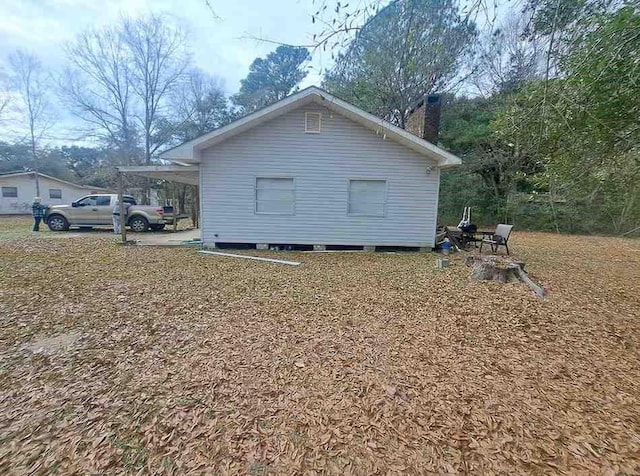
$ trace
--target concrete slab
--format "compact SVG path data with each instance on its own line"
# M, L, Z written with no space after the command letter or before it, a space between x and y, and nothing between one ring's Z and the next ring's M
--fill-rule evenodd
M78 233L58 232L54 234L55 233L44 233L40 232L42 234L38 235L38 238L49 239L65 239L82 237L83 235L82 233ZM31 232L35 235L37 233L33 232Z
M179 231L174 233L170 231L147 233L127 233L127 237L136 241L136 245L143 246L185 246L183 242L191 240L201 239L201 229L192 229L190 230Z

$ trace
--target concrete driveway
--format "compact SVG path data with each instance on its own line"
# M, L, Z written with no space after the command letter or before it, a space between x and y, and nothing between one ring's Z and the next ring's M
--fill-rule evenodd
M200 229L189 229L191 230L186 230L174 232L169 231L138 233L127 233L127 238L136 241L136 245L145 246L183 246L185 241L200 239L201 237L201 233Z

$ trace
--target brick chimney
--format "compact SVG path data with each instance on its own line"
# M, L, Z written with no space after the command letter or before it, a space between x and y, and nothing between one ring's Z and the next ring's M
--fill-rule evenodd
M439 130L441 109L441 100L439 95L426 95L410 110L406 125L406 129L413 134L430 142L433 144L437 144Z

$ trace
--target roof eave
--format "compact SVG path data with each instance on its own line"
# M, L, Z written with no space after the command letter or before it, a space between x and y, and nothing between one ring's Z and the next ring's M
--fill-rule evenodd
M258 112L245 117L216 131L217 133L206 139L193 145L193 152L201 151L229 138L242 133L252 128L273 118L277 117L306 104L312 101L316 91L310 90L302 96L294 95L290 96L291 100L287 101L288 98L278 102Z
M188 163L199 163L199 158L196 152L207 148L230 137L241 133L251 128L255 125L263 122L269 120L269 118L283 114L289 110L304 104L305 99L313 95L319 95L320 89L314 86L311 86L280 101L239 119L229 124L204 135L191 140L166 151L160 154L161 159L176 161L182 161Z
M448 170L452 169L461 165L461 162L454 163L448 162L438 165L438 168L441 170Z
M0 174L0 178L8 178L26 175L35 174L37 173L39 176L45 178L71 186L77 188L88 190L100 190L109 191L106 188L88 185L77 184L72 182L48 175L41 172L29 171L25 171L23 172L19 172L3 174Z
M438 167L443 168L448 168L453 167L462 163L458 157L435 145L405 130L393 125L346 102L332 96L322 104L331 109L336 109L336 111L361 124L373 130L374 128L378 131L395 139L403 145L435 161Z
M164 152L160 157L167 160L196 164L200 162L200 152L205 149L236 135L240 134L264 122L311 102L317 102L372 130L382 133L384 137L388 136L407 147L434 161L439 168L450 168L461 164L461 160L454 155L384 120L366 112L334 96L319 88L313 86L235 121L230 124L205 135Z

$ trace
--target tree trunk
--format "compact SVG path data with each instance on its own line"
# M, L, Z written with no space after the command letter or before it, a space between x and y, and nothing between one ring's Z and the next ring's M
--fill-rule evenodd
M37 155L35 148L35 144L32 149L33 160L34 162L35 180L36 192L36 196L41 197L40 190L39 169L39 165Z
M180 214L182 214L186 213L186 201L187 189L188 185L184 184L180 184L179 186L178 193L178 202L179 206L178 209Z
M192 221L194 228L199 228L199 212L200 214L199 205L199 186L193 186L192 191L192 207L191 209L192 213L191 218L192 216Z
M465 264L473 267L471 278L478 280L490 280L502 283L518 280L528 285L538 297L542 297L546 294L544 289L531 280L528 275L524 270L525 262L508 257L492 255L485 255L483 256L475 255L465 257Z
M32 153L33 163L35 174L36 197L41 197L40 190L39 169L39 165L36 148L36 142L34 128L33 120L31 118L30 123L31 150Z

